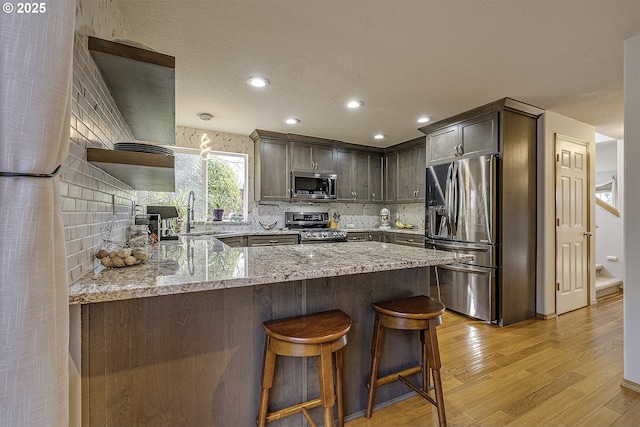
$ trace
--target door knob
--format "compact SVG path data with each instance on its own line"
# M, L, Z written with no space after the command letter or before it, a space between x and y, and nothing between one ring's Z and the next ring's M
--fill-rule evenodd
M591 237L592 235L592 233L590 232L585 232L582 234L586 237Z

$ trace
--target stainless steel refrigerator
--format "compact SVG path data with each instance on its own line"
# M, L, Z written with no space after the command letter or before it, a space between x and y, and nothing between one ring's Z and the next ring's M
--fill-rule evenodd
M427 135L427 149L425 229L426 247L476 255L473 262L452 264L431 268L430 295L441 300L448 309L503 326L536 317L536 150L537 118L542 111L507 98L420 129Z
M467 264L454 264L433 268L431 280L431 296L441 299L447 308L479 319L492 321L496 321L496 275L497 269L495 199L496 177L496 156L488 155L448 163L427 168L426 245L432 248L476 255L475 260Z

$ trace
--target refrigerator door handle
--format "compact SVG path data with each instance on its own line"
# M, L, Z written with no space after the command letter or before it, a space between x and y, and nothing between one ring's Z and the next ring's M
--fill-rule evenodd
M493 268L487 267L476 266L464 264L460 264L454 263L456 264L451 264L439 265L434 268L440 268L455 271L466 273L474 272L488 274L492 273L494 270Z
M458 200L457 179L457 164L454 162L449 165L447 173L447 178L445 188L445 199L446 215L448 234L450 236L455 236L457 233L457 204Z
M437 250L442 250L442 249L458 251L475 252L487 252L493 247L489 246L467 246L448 244L439 242L435 243L431 242L428 242L427 245L432 247Z
M452 220L452 234L453 236L457 235L458 217L459 200L458 175L459 171L458 170L458 164L454 162L453 175L452 179L453 181L453 196L452 205L453 209Z

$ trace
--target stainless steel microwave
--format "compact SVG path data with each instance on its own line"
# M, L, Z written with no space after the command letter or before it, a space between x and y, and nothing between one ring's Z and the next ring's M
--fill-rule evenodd
M312 200L319 201L336 199L336 188L337 174L296 171L292 171L291 174L292 201L307 201Z

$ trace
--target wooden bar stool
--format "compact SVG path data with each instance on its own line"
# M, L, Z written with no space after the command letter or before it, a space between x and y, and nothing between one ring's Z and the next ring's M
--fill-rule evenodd
M397 380L401 381L436 406L441 427L446 426L446 420L440 371L441 365L436 330L436 326L441 323L441 316L445 310L444 304L427 296L423 295L375 303L371 304L376 313L371 351L372 358L369 383L367 384L368 394L366 412L366 418L371 418L374 404L376 387ZM422 365L406 369L378 379L379 364L382 353L385 332L385 328L405 330L420 330L420 338L422 345ZM422 372L422 388L417 387L404 377ZM429 373L431 369L434 384L435 398L429 396Z
M266 333L266 338L263 365L261 391L257 423L259 427L263 427L269 422L302 412L311 426L317 426L307 410L321 405L324 409L324 426L334 426L334 405L337 399L338 425L342 427L344 422L342 369L343 365L342 349L347 343L347 335L352 323L350 317L340 310L333 310L324 312L264 322L263 326ZM300 357L318 356L320 397L272 412L268 412L269 394L273 383L276 355ZM336 378L334 391L333 364L333 353L335 353Z

